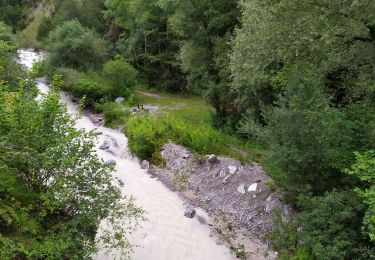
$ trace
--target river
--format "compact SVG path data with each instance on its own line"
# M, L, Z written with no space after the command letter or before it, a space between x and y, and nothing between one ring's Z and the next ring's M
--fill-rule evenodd
M127 144L127 138L122 132L109 128L96 126L86 115L76 121L76 127L88 130L94 130L102 133L97 140L97 147L105 141L111 143L111 148L106 151L97 149L98 156L104 160L115 160L117 164L113 175L120 178L124 183L123 192L128 196L134 196L136 205L143 208L147 213L148 222L143 223L142 228L129 237L130 242L139 246L134 249L130 259L141 260L224 260L234 258L228 247L216 242L216 238L212 235L209 226L199 222L197 217L190 219L183 216L186 206L180 197L166 187L159 181L150 177L145 170L141 169L139 161L130 155ZM18 51L19 62L30 69L34 63L44 58L42 54L29 49L23 49ZM61 98L68 108L69 113L76 114L78 110L68 94L62 93ZM41 93L47 93L49 88L43 79L37 79L37 85ZM106 255L100 251L94 258L98 260L117 259L116 255ZM208 224L211 220L208 215L203 211L198 209L196 214L205 219Z

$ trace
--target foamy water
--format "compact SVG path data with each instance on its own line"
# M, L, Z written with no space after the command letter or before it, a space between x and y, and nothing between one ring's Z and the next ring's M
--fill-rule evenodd
M143 224L141 229L129 237L130 243L138 245L132 254L130 259L143 260L149 259L156 260L215 260L234 259L226 245L218 245L215 237L211 236L208 224L201 224L196 217L192 219L184 217L184 213L186 206L178 195L167 188L160 182L152 178L141 168L138 160L129 155L127 138L122 132L108 128L95 126L87 116L82 116L76 123L76 127L88 130L93 130L103 133L98 137L97 148L105 141L111 143L110 149L106 151L97 149L98 156L104 160L113 160L117 161L116 170L113 174L124 182L123 193L134 197L136 205L143 208L149 221ZM45 55L29 50L18 50L19 62L30 69L35 62L42 59ZM69 113L76 114L78 110L67 93L62 93L62 100L67 106ZM100 251L94 258L98 260L113 259L118 259L117 255L106 255ZM41 79L37 79L38 87L42 93L48 92L48 85ZM198 209L196 213L210 223L210 217L203 211Z

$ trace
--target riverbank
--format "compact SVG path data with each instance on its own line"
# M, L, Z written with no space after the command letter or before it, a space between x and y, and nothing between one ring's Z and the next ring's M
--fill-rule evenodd
M143 224L141 231L129 234L130 243L140 246L135 248L131 256L132 259L146 259L150 257L161 260L168 259L234 259L228 247L217 244L211 234L209 226L201 224L197 219L189 219L184 216L186 206L179 196L168 189L159 181L150 177L140 165L138 160L130 155L127 146L128 140L122 132L95 124L88 116L83 115L76 121L76 128L97 132L99 138L95 141L97 148L97 155L105 162L115 164L115 169L113 176L120 179L124 184L122 192L126 195L134 198L137 206L141 207L147 212L146 216L149 221ZM61 97L63 103L67 105L68 112L76 116L78 112L77 105L68 94L63 93ZM28 67L42 57L30 51L24 51L21 55L23 64ZM106 256L104 249L96 255L96 259L113 259L117 254ZM211 222L209 216L202 211L197 211L207 224ZM104 150L98 148L105 142L110 144L109 148ZM37 80L38 87L44 87L45 83Z

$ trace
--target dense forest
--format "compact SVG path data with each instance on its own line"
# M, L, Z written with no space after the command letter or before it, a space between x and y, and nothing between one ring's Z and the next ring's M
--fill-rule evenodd
M174 139L199 153L225 153L224 135L235 138L236 142L256 147L259 161L284 194L285 200L299 212L293 221L278 224L270 236L273 247L278 250L280 259L375 259L375 1L371 0L277 0L88 0L14 1L0 0L0 57L0 195L0 259L26 257L33 259L59 258L63 255L73 259L82 259L94 251L92 228L83 223L98 225L99 220L110 214L119 214L112 205L120 195L111 184L108 167L100 165L90 152L90 136L76 131L58 104L58 91L52 91L41 105L37 105L32 81L27 80L27 74L13 59L20 32L31 22L28 16L29 10L44 6L52 6L50 13L43 15L35 31L38 48L48 51L48 59L35 65L30 75L49 75L56 90L63 88L82 100L84 106L103 113L109 120L129 120L126 129L130 147L138 157L160 164L160 156L156 154L164 138ZM135 89L151 89L186 95L202 96L213 109L209 123L202 128L205 135L196 143L182 130L176 130L181 123L189 132L194 128L188 120L165 117L162 121L143 118L129 119L113 100L123 96L131 106L135 101ZM72 202L72 198L82 198L79 192L94 192L96 201ZM85 184L60 173L73 171L87 180ZM71 159L67 165L58 159L63 152ZM65 193L66 185L81 189ZM61 223L53 222L55 215L64 216ZM55 185L45 186L51 177L57 180ZM60 198L51 196L62 191ZM28 132L30 125L39 126ZM74 243L66 244L68 236ZM77 147L77 143L83 143L82 149Z

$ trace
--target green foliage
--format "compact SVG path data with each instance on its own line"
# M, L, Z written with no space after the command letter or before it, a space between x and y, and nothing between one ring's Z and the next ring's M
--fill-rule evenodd
M46 75L47 71L47 65L45 61L43 60L40 61L35 63L34 63L32 68L30 72L29 71L29 76L32 77L41 77L45 75Z
M363 221L364 229L365 234L369 236L370 239L374 244L375 240L375 153L372 149L362 154L357 152L355 153L356 161L351 168L352 169L347 170L347 174L356 175L360 179L363 184L360 188L356 188L356 191L363 201L367 206L365 217Z
M131 113L130 109L116 102L111 102L113 103L105 103L101 105L100 106L100 110L102 110L105 121L105 125L108 126L114 126L122 124L124 122L126 122L131 115Z
M15 45L14 38L11 33L8 27L4 25L4 24L0 22L0 86L6 84L11 87L12 87L18 84L21 78L26 76L25 70L18 64L14 58Z
M51 17L44 17L41 21L39 25L38 26L36 39L41 42L47 39L49 32L52 31L53 28L52 19Z
M279 254L279 258L283 260L290 260L288 259L297 260L311 260L313 259L308 253L306 248L297 246L298 240L298 235L297 231L298 227L298 223L295 220L285 221L282 218L280 210L275 210L275 227L269 235L269 239L272 245Z
M330 102L335 106L345 106L354 102L373 102L374 60L374 15L375 5L374 1L359 1L352 0L343 2L318 0L313 2L284 0L275 2L257 0L243 2L243 12L242 27L237 30L236 37L233 43L234 49L231 58L231 66L233 78L233 90L236 94L236 100L240 113L250 106L256 112L262 109L262 105L272 105L275 97L275 85L282 83L282 76L278 71L288 68L301 61L310 63L323 81L324 90L331 94Z
M276 177L282 178L277 180L286 191L290 192L290 199L295 200L296 196L301 193L312 191L315 195L330 189L334 185L339 185L341 174L330 167L327 163L326 154L329 148L329 124L334 117L331 113L327 100L321 89L320 81L315 79L311 71L307 70L301 72L289 79L288 90L283 97L281 97L274 109L268 112L268 124L264 132L264 137L268 147L266 154L266 160L268 166L280 169L284 174Z
M161 163L160 152L161 147L169 140L171 140L186 147L195 152L202 155L211 154L226 155L243 160L245 157L248 161L250 155L245 152L241 153L242 146L236 149L232 149L237 143L235 138L220 132L207 123L193 124L195 123L183 120L179 117L171 115L165 116L149 116L131 117L126 123L125 131L129 141L129 147L132 152L140 158L145 159L157 164Z
M5 23L18 29L23 27L25 25L27 18L27 16L32 6L36 1L34 0L3 0L1 1L0 2L0 21L4 21Z
M54 259L70 258L75 259L88 259L97 249L96 238L110 248L116 248L123 256L127 256L131 246L126 239L126 234L134 229L133 225L126 227L124 222L138 223L142 215L142 210L134 206L132 201L123 197L119 188L120 182L111 175L111 168L99 161L94 151L95 139L94 134L75 129L75 121L68 115L64 106L60 104L59 89L62 83L60 76L54 76L49 94L43 95L42 99L35 100L35 95L21 84L18 91L11 92L1 87L0 92L0 168L0 232L0 255L2 259L39 259L43 258ZM105 218L109 218L108 225L97 235L99 224Z
M302 230L300 238L306 247L310 249L313 255L316 259L370 259L374 254L374 247L368 241L364 240L359 232L361 225L361 219L363 215L363 205L354 192L347 191L338 192L334 191L325 194L324 196L312 197L308 196L300 198L300 204L303 210L298 217L302 227Z
M136 82L136 78L137 72L130 64L123 60L118 59L116 60L109 61L104 64L102 73L104 78L110 89L110 91L113 96L117 96L128 97L132 91L130 90L135 87Z
M168 26L168 20L169 12L161 8L157 0L150 0L146 1L140 0L127 0L123 1L111 0L105 0L106 9L105 16L107 20L111 25L108 33L108 37L112 42L116 42L117 50L138 69L146 82L151 86L172 91L180 91L184 89L185 81L179 64L176 60L176 54L179 47L175 36Z
M56 11L52 16L51 23L54 28L63 23L70 20L77 20L84 26L94 30L99 33L104 33L106 29L105 24L104 18L102 13L104 9L104 0L54 0L54 4Z
M181 47L179 50L178 55L183 71L187 74L188 84L188 89L192 92L200 93L204 90L207 90L211 85L215 85L219 82L227 82L227 56L230 49L224 47L229 41L232 33L238 21L237 18L240 13L237 0L213 1L209 0L205 1L161 0L159 2L163 9L170 12L168 19L171 28L176 35Z
M75 20L65 22L57 27L55 30L50 33L48 40L47 49L49 52L48 63L52 68L65 67L82 70L97 69L101 67L107 56L107 43L102 39L93 31L84 27L76 20Z

